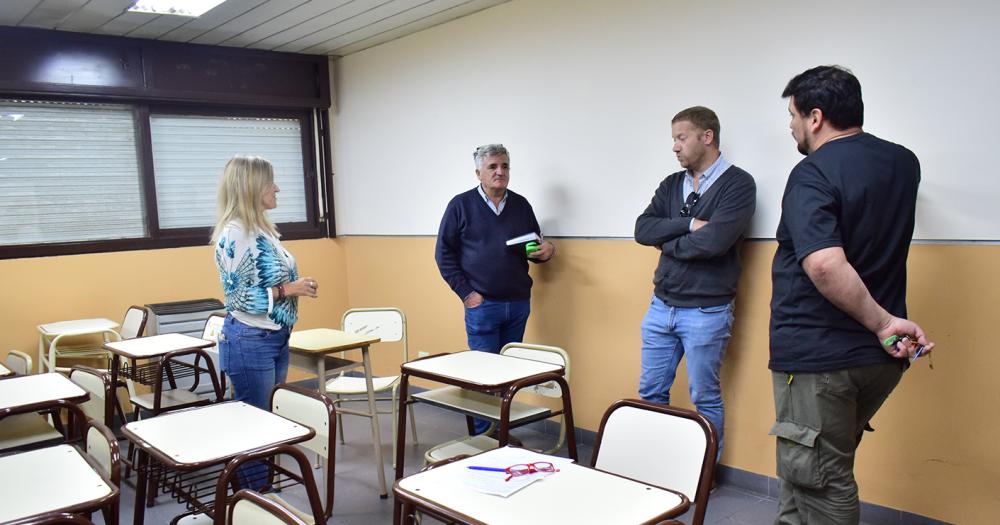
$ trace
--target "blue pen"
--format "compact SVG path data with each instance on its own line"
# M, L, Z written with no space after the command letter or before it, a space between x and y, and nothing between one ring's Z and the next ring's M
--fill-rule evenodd
M502 468L491 467L479 466L467 466L468 469L475 470L485 471L498 472L502 472L506 473L508 469Z

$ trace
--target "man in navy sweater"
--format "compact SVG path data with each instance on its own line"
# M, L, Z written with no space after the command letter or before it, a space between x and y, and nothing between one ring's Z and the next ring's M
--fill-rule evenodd
M496 353L507 343L522 341L530 309L530 293L532 281L528 273L528 260L545 263L555 254L555 247L551 242L540 239L537 250L527 255L522 244L512 248L507 246L508 240L530 234L541 236L540 228L530 205L525 198L507 189L510 169L509 153L501 143L478 147L474 152L475 172L481 184L456 196L449 202L441 222L437 240L435 258L443 278L464 304L467 336L470 349ZM476 419L475 432L482 433L488 426L488 422Z
M680 111L672 120L673 151L684 170L671 175L662 181L648 207L636 221L635 238L638 243L658 248L661 254L654 276L654 293L642 326L642 349L639 394L645 400L669 405L671 388L679 361L686 355L690 396L697 409L713 423L718 434L718 455L722 457L724 409L720 383L720 371L733 320L733 302L741 269L740 252L744 232L755 210L756 190L754 181L750 174L728 162L719 151L719 119L711 109L697 106Z

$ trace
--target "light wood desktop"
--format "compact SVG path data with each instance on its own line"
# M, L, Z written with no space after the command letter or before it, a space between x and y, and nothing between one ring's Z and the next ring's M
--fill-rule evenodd
M349 370L361 366L364 374L367 392L368 410L362 411L338 407L339 413L357 415L370 418L373 444L375 454L380 498L387 498L387 494L379 425L372 379L373 375L369 352L370 345L379 342L380 338L363 334L356 334L328 328L319 328L292 332L290 338L290 365L316 372L319 392L326 394L326 374ZM362 363L329 355L345 352L356 349L361 350Z

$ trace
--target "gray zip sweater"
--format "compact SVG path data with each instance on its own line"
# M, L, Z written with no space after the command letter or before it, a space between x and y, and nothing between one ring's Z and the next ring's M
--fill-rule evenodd
M684 171L673 173L661 182L649 206L637 219L634 237L639 244L661 248L661 255L654 277L654 294L668 305L682 307L706 307L726 304L734 298L741 269L740 249L745 231L755 210L756 196L755 182L750 174L735 166L731 166L708 189L693 208L692 217L708 221L707 225L693 232L689 231L691 217L679 217L686 195L682 195Z

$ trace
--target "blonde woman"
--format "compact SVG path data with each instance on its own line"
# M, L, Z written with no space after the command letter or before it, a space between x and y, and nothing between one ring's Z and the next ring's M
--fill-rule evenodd
M273 168L270 162L260 157L238 155L228 160L220 183L218 199L218 221L213 231L212 242L215 246L215 259L224 291L227 315L218 343L222 368L232 380L235 398L269 411L270 393L274 385L285 382L289 361L288 343L290 331L297 319L297 301L299 296L317 297L318 283L311 277L299 278L294 257L282 247L276 227L265 212L277 207L276 196L280 190L274 182Z

